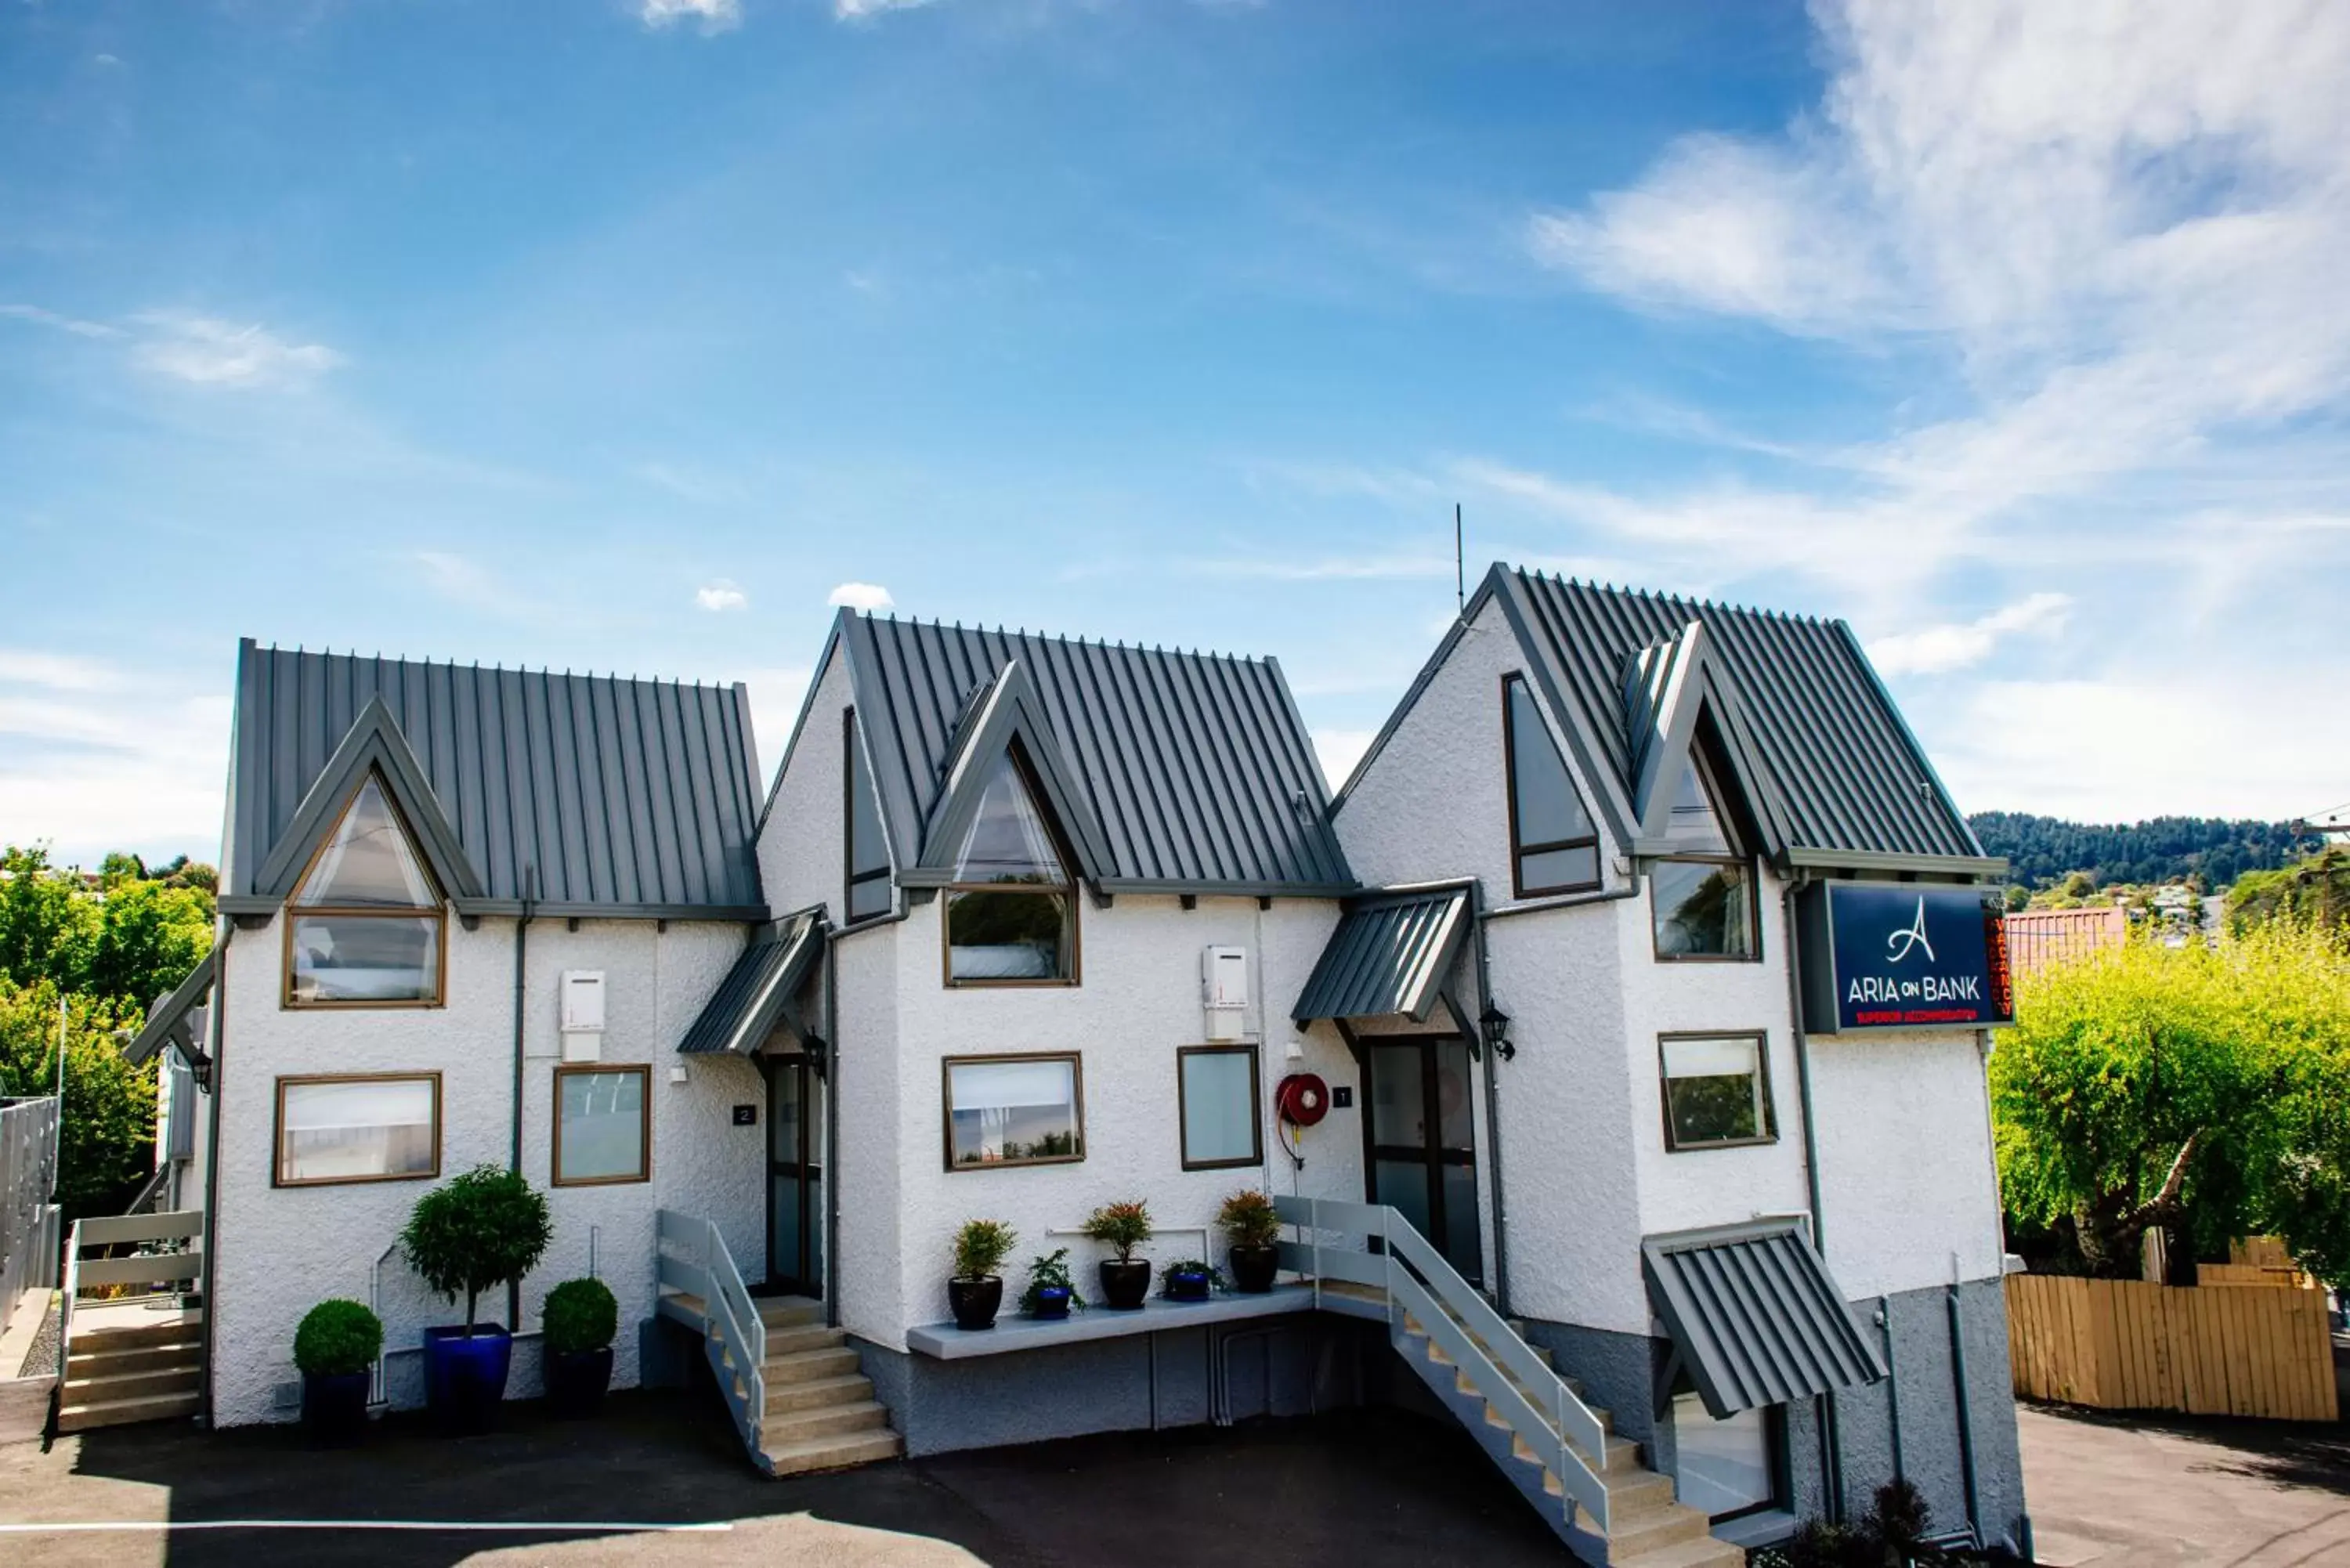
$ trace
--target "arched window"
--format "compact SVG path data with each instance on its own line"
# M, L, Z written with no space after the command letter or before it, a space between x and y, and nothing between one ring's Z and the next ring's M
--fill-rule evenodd
M1514 892L1520 898L1595 889L1601 884L1597 833L1523 677L1513 674L1504 678L1504 737L1508 777Z
M1074 983L1077 978L1076 899L1068 859L1054 825L1038 805L1031 776L1014 750L1007 749L988 779L945 897L946 981L951 985Z
M290 897L286 923L286 1006L436 1006L442 1002L445 928L442 897L379 775L370 771Z

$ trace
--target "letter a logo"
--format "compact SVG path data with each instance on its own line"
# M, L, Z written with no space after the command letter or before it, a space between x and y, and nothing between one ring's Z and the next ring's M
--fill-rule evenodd
M1913 926L1890 933L1887 940L1888 962L1898 962L1907 958L1914 950L1922 948L1929 961L1937 961L1926 930L1926 917L1921 895L1918 903Z

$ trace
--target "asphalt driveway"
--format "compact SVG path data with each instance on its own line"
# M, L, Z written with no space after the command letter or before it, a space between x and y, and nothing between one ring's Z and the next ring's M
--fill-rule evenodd
M175 1426L121 1428L63 1439L47 1455L32 1443L0 1448L0 1525L47 1527L0 1532L0 1561L110 1568L249 1568L256 1562L495 1565L689 1563L815 1568L1049 1568L1108 1563L1226 1568L1326 1563L1357 1568L1474 1563L1485 1568L1567 1562L1555 1540L1463 1433L1405 1413L1378 1409L1231 1429L1108 1436L882 1465L831 1475L768 1481L750 1472L715 1402L668 1392L615 1395L603 1417L588 1423L551 1423L531 1405L509 1407L504 1431L459 1441L436 1438L406 1417L383 1423L359 1450L313 1453L287 1428L249 1429L210 1436Z

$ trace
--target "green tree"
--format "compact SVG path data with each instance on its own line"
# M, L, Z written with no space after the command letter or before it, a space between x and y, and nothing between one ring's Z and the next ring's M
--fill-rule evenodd
M25 847L10 846L0 851L0 975L23 986L46 978L68 992L81 989L97 946L101 920L98 903L85 894L78 877L51 867L46 843Z
M116 1032L137 1023L138 1012L106 999L69 994L66 999L66 1069L59 1192L68 1218L116 1211L151 1170L157 1070L153 1062L135 1068L124 1060ZM24 986L0 977L0 1095L46 1096L56 1092L59 991L48 979Z
M2350 929L2350 848L2331 845L2320 852L2282 868L2246 873L2229 892L2228 909L2231 928L2240 933L2282 916L2304 919L2335 929Z
M160 881L140 880L112 884L102 903L99 935L86 970L85 989L95 994L121 1000L141 1011L181 981L210 948L213 938L213 907L211 896L192 887L172 888Z
M2048 970L2019 985L2017 1023L2002 1033L1990 1069L2003 1191L2012 1222L2069 1237L2090 1272L2125 1277L2137 1273L2138 1238L2158 1225L2172 1235L2174 1260L2222 1256L2230 1239L2274 1230L2314 1267L2338 1271L2350 1260L2350 1211L2339 1200L2350 1177L2350 951L2340 934L2280 919L2219 948L2137 940L2085 962Z

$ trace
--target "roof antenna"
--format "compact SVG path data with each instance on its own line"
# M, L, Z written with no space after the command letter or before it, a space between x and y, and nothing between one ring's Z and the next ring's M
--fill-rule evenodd
M1456 556L1456 610L1458 616L1465 618L1465 555L1463 547L1462 515L1461 504L1456 502L1455 513Z

